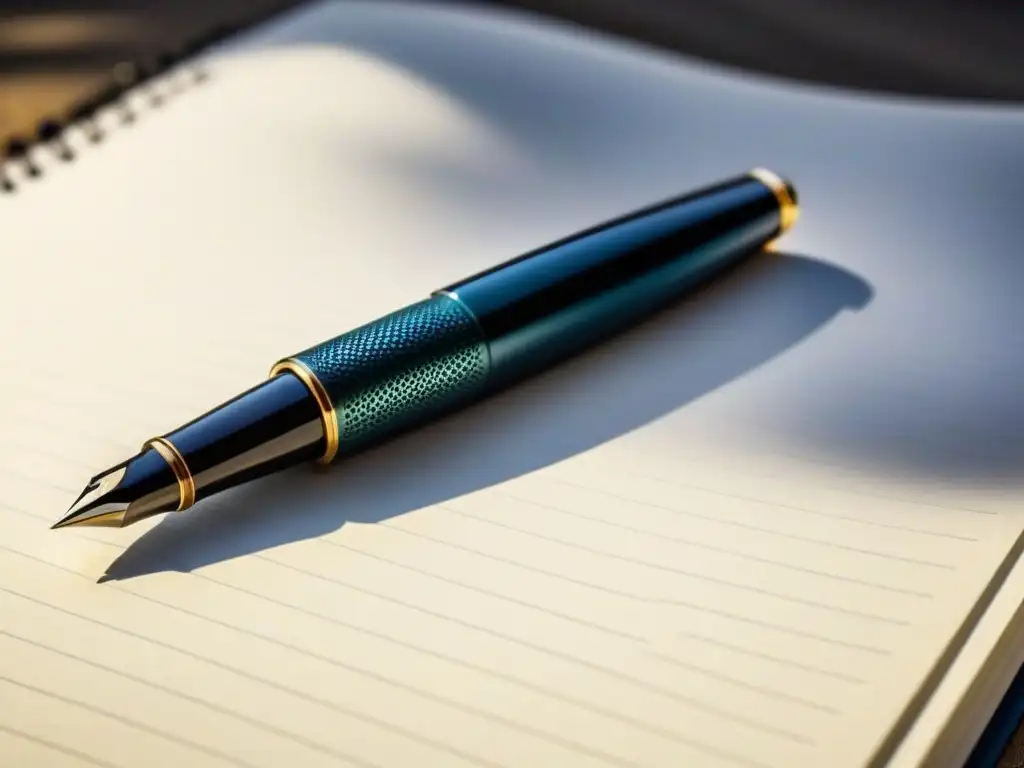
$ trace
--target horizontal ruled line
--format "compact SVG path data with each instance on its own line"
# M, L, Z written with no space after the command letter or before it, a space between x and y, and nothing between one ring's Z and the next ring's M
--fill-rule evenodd
M253 764L197 743L175 734L154 727L121 714L115 713L95 705L86 703L0 674L0 681L24 689L65 704L129 726L138 730L173 742L185 747L243 768L258 768Z
M59 462L71 468L94 472L102 470L104 468L92 467L81 460L69 457L55 452L48 446L42 447L29 443L5 437L0 439L0 443L20 451L28 451L41 457L53 461Z
M499 563L534 573L621 598L646 603L657 603L659 600L634 592L629 592L598 584L517 561L510 558L505 558L475 549L470 547L405 529L387 522L380 522L378 526L409 537L431 542L443 546L487 559Z
M353 624L245 589L221 581L205 575L192 574L193 576L274 604L409 650L456 665L483 675L495 678L607 718L615 720L667 739L691 746L698 744L679 733L650 724L616 711L607 709L590 702L538 685L504 672L479 665L461 658L424 648L390 635ZM714 749L708 745L699 745L704 749Z
M659 652L651 652L654 656L674 666L750 691L778 700L815 710L830 715L837 715L841 712L835 707L822 704L806 698L782 692L766 687L740 680L731 676L708 669Z
M680 515L705 520L725 526L736 527L756 531L778 537L879 558L932 568L955 571L956 567L948 564L906 557L842 544L826 540L802 536L765 527L675 508L636 499L557 478L549 481L593 492L607 497Z
M527 601L501 594L408 565L337 542L321 538L319 543L347 550L359 556L374 560L398 568L481 594L485 596L507 602L581 626L628 640L637 641L646 640L643 636L609 627L582 619L557 611L543 607Z
M402 607L470 630L479 632L574 665L578 665L656 694L676 698L677 692L667 690L609 668L594 664L495 630L434 611L349 584L345 582L260 555L254 557L279 567ZM235 589L300 612L306 613L357 631L366 633L398 643L402 642L395 638L309 611L293 604L275 600L266 596L244 590L204 575L190 574L194 578L205 579L231 589ZM79 573L0 545L0 548L43 564L78 575ZM98 539L87 539L92 542L120 551L125 551L123 546ZM434 652L410 644L410 648L434 656ZM21 510L13 509L36 519L42 519Z
M77 750L70 748L56 742L29 734L22 731L0 723L0 731L53 750L99 768L120 768L120 767L101 759L93 757Z
M293 604L273 599L249 590L245 590L206 575L191 574L191 578L198 578L219 584L229 589L245 593L292 610L319 618L323 620L391 642L397 643L417 652L447 660L478 672L493 675L519 685L534 688L531 684L513 677L477 666L468 664L456 658L450 658L443 655L397 639L396 638L341 621L300 607ZM713 708L709 708L697 699L681 695L675 691L671 691L656 686L652 687L645 684L643 687L661 695L666 696L699 709L704 709L710 713L727 717L732 720L738 719L751 727L776 731L772 727L754 720L747 721L732 714ZM746 684L747 688L778 699L799 702L806 701L789 694L762 687ZM157 600L129 592L136 596L194 616L204 620L211 620L206 617ZM543 689L537 689L538 691L554 697L563 699L569 703L582 706L594 710L593 706ZM806 741L805 737L785 730L775 735L784 735L795 740ZM598 710L598 714L601 714L622 719L624 716L608 711ZM657 734L672 738L679 738L679 735L654 729ZM96 542L121 551L122 547L106 542ZM243 632L249 632L247 630L221 622L215 622ZM823 705L815 705L811 706L825 712L828 708ZM302 649L295 649L298 653L308 653ZM290 567L273 561L269 561L284 567ZM261 635L256 635L262 639L268 639ZM77 572L62 568L78 575ZM713 676L714 672L708 671L708 674ZM305 573L301 569L293 569ZM318 575L317 578L327 578ZM635 724L640 724L636 721L631 721ZM639 681L631 680L634 684ZM276 642L272 638L270 642Z
M463 619L435 611L333 578L267 557L257 556L267 562L350 590L377 599L474 631L484 634L538 653L552 657L573 665L577 665L644 690L672 699L676 699L677 693L663 688L614 669L579 658Z
M891 654L890 650L864 644L847 641L782 625L732 613L689 602L678 601L678 605L700 612L716 615L720 617L798 637L815 640L822 643L881 656L887 656Z
M0 629L0 635L6 636L53 654L69 659L161 692L181 699L190 703L274 734L299 745L362 768L382 768L380 766L338 751L326 745L310 740L261 720L254 719L238 712L112 667L78 656L14 633L6 629Z
M499 768L508 768L497 763L461 751L443 743L401 727L276 682L238 669L227 664L193 653L170 644L84 615L30 596L0 585L0 590L68 616L96 625L125 636L177 653L287 694L402 736L426 746L478 764ZM80 577L79 573L33 558L29 558Z
M825 486L823 490L828 493L838 493L861 497L878 501L939 509L950 512L962 512L967 515L984 515L990 517L998 516L998 512L993 512L989 510L935 503L874 494L862 488L851 489L841 488L833 488ZM825 462L805 456L773 450L770 456L780 456L790 459L796 459L802 462L832 469L842 468L842 465ZM675 486L675 481L656 475L620 469L616 466L617 470L631 476ZM773 473L743 468L743 474L768 480L776 480L786 482L791 480ZM680 456L677 460L700 466L712 466L690 456L684 457ZM717 494L719 490L681 483L676 487L691 487L696 490L706 490L710 493ZM800 507L792 507L792 509L811 512L813 514L823 514L816 510L810 510ZM934 534L934 532L920 529L899 528L927 534ZM864 518L850 518L857 521ZM595 459L587 459L596 464ZM871 521L866 521L870 524L878 524Z
M100 444L126 452L137 450L137 445L133 448L127 443L110 437L93 430L84 431L58 419L51 420L44 417L40 419L40 413L47 413L43 411L35 411L30 414L14 414L10 416L12 421L34 427L42 427L62 435L71 435L95 443ZM106 468L96 468L96 472Z
M762 557L745 552L678 536L658 533L570 510L517 495L511 494L503 490L496 490L495 493L526 504L576 518L644 536L730 556L774 566L800 573L922 599L929 599L933 597L932 593L906 589L882 583L810 568L783 561Z
M49 529L57 518L55 517L51 518L36 514L8 503L0 503L0 508L5 509L14 513L40 521ZM113 546L122 551L122 548L107 541L90 532L88 528L83 529L78 526L68 533L79 538L94 543L109 546Z
M683 637L701 642L744 655L811 673L817 674L853 684L865 684L866 682L863 678L810 665L795 660L773 655L725 642L719 639L687 632L679 633L678 637Z
M279 561L265 555L253 555L257 558L277 566L387 602L509 642L571 663L580 665L659 694L674 697L674 693L625 674L521 639L459 618L434 611L312 571ZM816 642L843 647L875 655L889 655L890 651L882 648L854 643L769 622L762 621L697 604L678 601L680 607L717 616L736 622L745 623ZM1 548L41 562L46 562L0 545ZM841 673L814 669L820 673L845 678ZM119 546L103 541L95 541L103 545L122 550Z
M396 687L436 703L535 737L564 748L574 750L612 765L634 768L635 764L631 761L617 757L493 713L467 706L374 672L291 645L275 638L208 617L165 602L118 587L113 587L119 592L166 608L264 641L390 686ZM461 757L483 763L484 759L461 751L395 725L335 703L246 672L223 663L185 651L181 651L195 658L352 716L398 732L432 746L439 746ZM722 712L721 716L756 729L801 743L814 743L799 735ZM8 550L49 567L55 568L81 578L88 578L79 572L12 550ZM125 634L155 643L173 650L173 646L103 622L96 622ZM49 604L0 586L0 589L44 605ZM95 621L74 612L50 605L56 610L91 621Z
M178 399L184 387L198 393L201 389L227 386L230 382L226 376L216 375L209 377L209 373L223 370L221 365L201 365L194 367L180 366L170 369L149 365L143 360L137 360L133 362L135 372L143 373L148 369L151 375L158 376L165 381L169 380L176 385L169 391L176 404L185 405L185 400ZM19 373L19 378L29 384L34 383L46 387L52 383L61 381L68 375L68 371L55 370L36 367L29 369L22 362L16 366ZM105 379L102 388L91 391L93 395L108 396L108 402L118 402L121 397L144 397L150 394L142 389L120 386L116 380ZM77 399L65 400L66 391L53 387L52 391L57 392L63 401L85 406L94 406L98 404L85 402ZM197 354L197 350L193 349L189 351L196 363L203 362L203 357Z
M933 501L923 501L919 499L910 499L874 493L861 487L853 489L824 487L824 490L854 495L878 501L903 504L946 511L963 513L970 516L999 516L998 512L959 505L943 504ZM848 466L821 460L820 456L811 456L791 451L784 451L774 447L769 455L795 459L806 464L832 469L848 470ZM790 480L777 474L744 467L744 474L754 477L785 482ZM666 483L673 482L661 477L626 471L626 474L636 477L645 478ZM679 456L678 459L697 466L708 466L708 464L692 456Z
M782 593L775 592L754 586L717 578L712 576L636 559L566 541L477 516L441 505L448 512L475 520L483 524L505 529L589 553L673 574L754 593L805 606L839 613L862 619L899 626L909 626L908 621L870 614ZM647 600L670 605L676 601L669 599Z
M8 476L15 477L30 483L36 484L45 488L63 493L75 494L79 492L70 489L65 486L56 485L45 480L40 479L3 465L0 465L0 474L7 474Z
M963 541L968 543L978 541L976 537L880 522L880 521L833 513L792 504L761 499L754 497L688 483L682 483L655 476L633 472L623 472L625 474L663 484L675 488L700 491L728 498L799 512L803 514L845 521L866 526L904 532L924 536Z

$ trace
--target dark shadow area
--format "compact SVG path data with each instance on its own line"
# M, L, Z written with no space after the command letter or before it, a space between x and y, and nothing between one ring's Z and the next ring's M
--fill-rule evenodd
M140 538L110 566L103 580L128 578L157 571L185 571L336 531L347 522L373 523L474 492L565 460L660 418L766 364L817 331L844 310L863 308L874 296L871 287L856 275L814 259L795 255L762 254L677 307L558 368L465 411L326 470L302 468L228 492L180 516L171 515Z
M138 56L138 48L128 44L107 44L94 46L86 49L78 48L20 52L0 52L0 71L5 75L43 73L69 71L79 74L99 74L110 68L110 61L132 60Z
M731 67L806 82L871 92L998 102L1019 102L1024 96L1024 48L1019 43L1024 21L1024 6L1018 3L953 0L912 0L899 3L845 2L838 0L630 0L474 0L483 5L520 8Z
M777 0L771 4L755 0L571 0L461 0L461 3L522 10L678 52L746 70L810 82L870 91L975 100L1018 101L1024 98L1024 48L1018 44L1024 24L1024 8L1020 4L990 1L936 0L895 3L853 3L840 0ZM155 37L147 54L201 34L217 23L241 24L269 7L296 4L294 0L0 0L0 20L21 15L121 13L150 21ZM113 66L120 56L106 56L105 67Z

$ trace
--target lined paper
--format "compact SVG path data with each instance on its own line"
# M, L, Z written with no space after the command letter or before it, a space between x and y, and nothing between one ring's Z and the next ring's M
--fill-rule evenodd
M130 129L105 116L114 137L0 203L5 259L0 267L5 385L0 410L0 756L21 766L338 766L866 766L929 679L1021 537L1021 488L996 482L939 485L913 471L846 462L817 449L738 439L753 404L799 382L812 361L870 345L882 328L869 301L857 317L839 306L811 330L770 301L774 264L798 264L796 275L840 269L777 257L751 273L493 401L325 472L302 468L211 499L190 511L119 530L48 530L91 474L263 377L273 360L422 296L438 285L610 212L625 200L594 196L535 210L526 200L561 181L544 175L541 151L495 127L433 79L324 38L333 28L383 36L414 27L422 34L518 35L519 46L551 44L517 23L397 6L378 10L336 2L293 15L203 65L209 77ZM775 327L768 354L740 356L700 392L675 393L721 356L752 338L736 307ZM468 207L461 185L518 190ZM565 37L564 60L591 61L595 50ZM874 270L877 295L899 295L901 280ZM657 196L659 181L625 194ZM670 380L676 356L692 371Z

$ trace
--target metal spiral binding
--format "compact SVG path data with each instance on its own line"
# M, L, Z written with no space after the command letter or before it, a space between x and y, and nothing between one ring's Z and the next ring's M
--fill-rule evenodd
M117 111L121 124L132 124L141 114L127 102L128 92L143 92L149 106L159 107L170 97L180 92L185 85L181 79L171 81L171 93L162 93L146 86L208 48L245 29L268 20L296 5L296 0L287 0L239 22L216 26L174 50L166 51L151 59L121 62L113 67L104 85L91 94L72 104L62 117L47 117L40 120L32 134L10 136L0 147L0 195L16 193L18 187L8 171L12 166L20 166L28 180L43 176L44 170L32 157L33 149L40 146L48 148L56 159L66 163L75 160L75 153L64 134L71 127L81 128L90 144L100 143L106 136L96 117L101 109L113 108ZM201 67L191 72L191 83L202 83L209 76Z

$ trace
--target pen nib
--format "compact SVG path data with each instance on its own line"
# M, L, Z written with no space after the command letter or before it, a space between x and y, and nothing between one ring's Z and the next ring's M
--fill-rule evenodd
M121 465L93 478L66 514L51 527L53 529L76 525L94 527L121 527L124 520L124 514L130 503L129 499L117 499L119 487L127 469L127 465Z
M63 517L50 527L54 529L76 526L121 528L158 513L174 510L179 505L178 485L171 468L159 454L149 448L132 458L93 477L77 499Z

